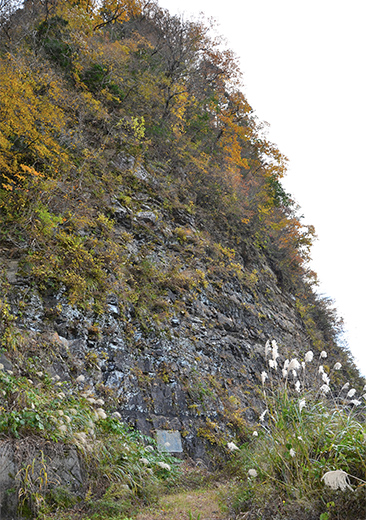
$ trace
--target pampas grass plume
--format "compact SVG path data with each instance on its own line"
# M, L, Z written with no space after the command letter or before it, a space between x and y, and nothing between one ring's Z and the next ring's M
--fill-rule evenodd
M306 402L305 398L304 398L299 401L299 405L300 413L305 406L306 404Z
M289 363L288 368L287 366L288 371L293 370L298 370L301 366L299 362L296 358L293 358Z
M263 386L265 382L268 377L268 375L264 370L261 374L261 378L262 384Z
M336 470L332 471L325 473L321 479L326 485L330 487L334 490L341 489L343 492L347 489L353 490L349 483L348 479L348 475L345 471L341 470Z
M321 393L323 393L325 395L329 393L330 389L330 388L327 384L323 384L320 388Z
M313 356L314 356L312 351L308 351L305 355L305 362L308 363L312 361L313 360Z
M275 362L279 355L278 350L278 346L275 340L273 340L272 343L272 358Z
M238 446L234 443L233 442L229 442L227 445L227 447L229 450L230 451L234 451L239 450Z
M266 415L268 411L267 409L260 415L259 420L261 422L265 421L264 420L265 415Z

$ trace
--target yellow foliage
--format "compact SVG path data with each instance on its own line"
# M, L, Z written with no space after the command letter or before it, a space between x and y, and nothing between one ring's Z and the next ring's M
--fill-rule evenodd
M38 172L32 167L30 167L26 165L22 164L20 164L21 169L25 172L35 176L38 177L44 177L44 175L43 174Z
M105 0L101 1L95 0L68 0L65 2L59 2L57 5L58 14L70 21L71 27L79 28L83 27L86 31L90 33L103 27L109 23L122 22L128 19L132 16L137 16L141 11L141 3L137 0Z
M37 161L54 168L58 168L65 155L56 139L65 126L65 118L63 111L56 106L54 100L58 98L59 92L54 82L47 84L48 95L43 95L39 93L44 85L37 84L37 80L24 62L16 61L9 55L0 59L0 67L2 71L0 78L0 165L3 174L2 185L11 189L25 178L19 174L18 163L22 160L21 167L24 173L36 176L41 175L32 167L27 165L22 161Z
M187 106L189 102L189 93L183 85L176 85L174 94L174 103L172 109L172 114L175 120L172 126L172 130L176 137L185 132L185 114Z

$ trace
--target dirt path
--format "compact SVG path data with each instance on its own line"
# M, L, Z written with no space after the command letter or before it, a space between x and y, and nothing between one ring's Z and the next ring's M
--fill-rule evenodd
M201 489L196 491L189 491L173 495L168 495L161 498L158 505L152 508L146 509L137 515L136 520L225 520L229 517L223 513L220 508L218 494L220 489L206 490Z

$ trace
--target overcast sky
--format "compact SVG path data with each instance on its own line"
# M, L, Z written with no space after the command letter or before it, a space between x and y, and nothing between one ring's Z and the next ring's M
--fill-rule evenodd
M201 12L217 21L220 34L226 38L228 45L239 57L245 85L244 92L260 120L269 122L268 138L289 158L289 170L283 184L301 206L304 222L315 226L318 238L313 250L311 267L317 272L321 283L320 292L334 300L339 314L345 321L345 338L362 373L366 376L366 348L363 327L365 320L366 277L365 258L366 254L364 214L366 191L364 152L366 140L366 74L364 65L366 46L366 0L360 0L297 0L184 0L159 0L159 4L173 13L184 14L188 18Z

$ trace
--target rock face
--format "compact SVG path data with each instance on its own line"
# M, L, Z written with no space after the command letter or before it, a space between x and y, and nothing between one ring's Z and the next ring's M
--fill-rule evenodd
M308 350L311 346L304 324L296 308L294 298L282 291L275 275L265 259L248 248L239 245L235 252L212 238L188 211L164 208L158 195L152 197L151 192L147 196L143 189L135 194L135 206L124 207L115 194L108 210L114 215L116 240L128 233L129 237L127 261L139 276L134 299L110 293L100 314L82 310L68 303L63 291L42 294L35 288L31 288L26 277L17 277L12 264L8 279L11 284L11 310L17 318L17 325L27 334L29 343L47 344L58 354L47 360L46 368L51 376L58 375L65 383L83 374L86 380L81 385L105 399L111 409L119 412L123 419L150 436L157 430L178 430L182 435L184 452L195 458L205 458L210 446L222 446L235 436L245 436L245 425L257 421L260 400L255 391L264 367L264 344L269 339L277 339L284 356L298 356ZM163 285L159 295L150 294Z
M38 490L45 494L52 489L62 489L75 496L81 492L84 479L82 467L76 449L61 445L48 442L33 438L26 438L19 441L0 441L0 520L9 520L18 518L18 509L23 505L31 509L33 500L32 493Z
M120 278L111 276L110 283L98 302L71 302L65 286L35 283L22 259L13 260L5 248L0 251L3 269L3 302L0 316L7 327L9 349L0 355L0 369L32 381L40 369L61 386L65 394L72 395L75 389L94 400L101 399L106 411L139 429L144 435L155 436L174 431L182 443L183 455L210 464L225 457L228 443L246 441L263 410L260 388L262 370L269 370L264 351L267 340L277 340L280 356L276 361L282 365L286 358L296 357L301 361L308 350L321 351L326 340L314 324L304 321L302 302L284 289L275 273L276 269L253 244L250 237L230 240L227 233L200 215L193 215L190 206L170 205L160 198L158 180L140 168L128 196L114 192L104 210L113 223L113 240L124 245ZM0 492L1 518L13 518L18 504L22 472L30 464L35 464L37 474L46 463L51 487L54 481L75 495L83 487L83 472L76 451L37 438L28 444L32 449L23 450L26 440L0 444Z
M14 457L14 453L9 444L3 443L0 446L0 518L10 518L16 514L18 501L16 491L17 491L14 487L14 480L17 473Z

